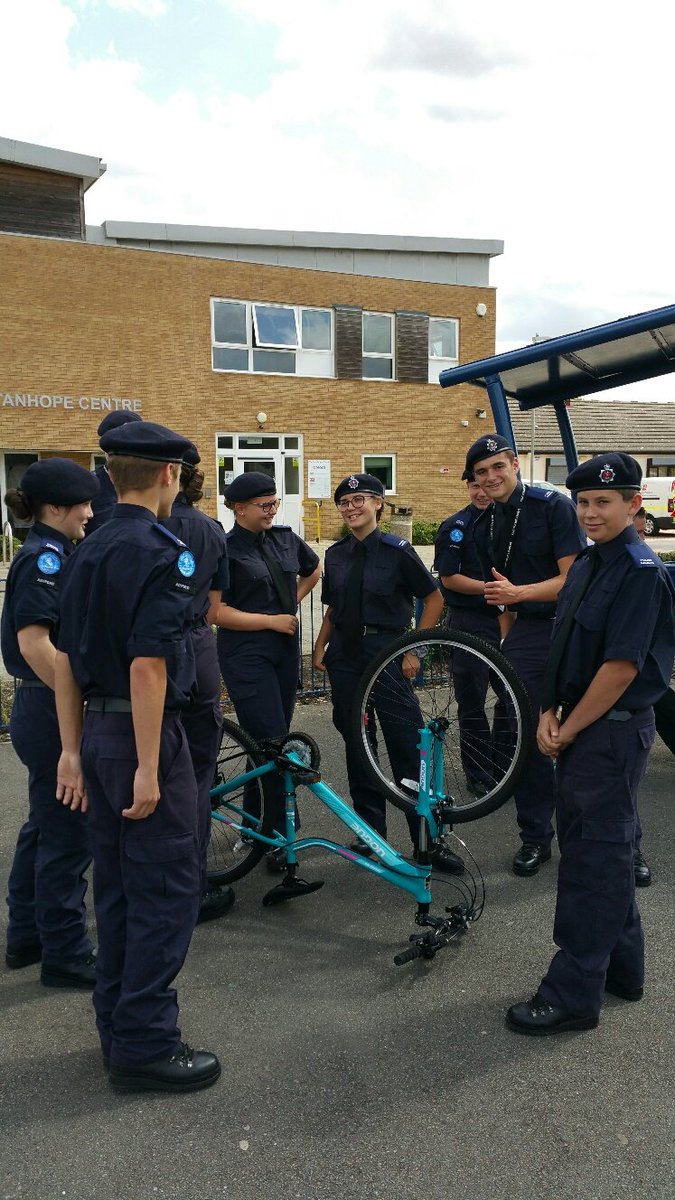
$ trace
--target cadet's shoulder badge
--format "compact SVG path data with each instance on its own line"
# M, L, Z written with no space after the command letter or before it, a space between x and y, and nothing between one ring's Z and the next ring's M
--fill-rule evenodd
M153 529L168 538L172 543L181 548L185 548L185 543L170 530L159 522L158 522L153 525Z
M58 574L62 566L62 562L59 553L51 549L41 551L37 559L37 568L43 575L52 576Z
M196 568L196 562L194 556L190 550L186 549L179 554L176 565L179 572L184 578L190 578L194 575Z
M398 537L397 535L385 532L381 535L381 539L385 544L392 545L402 548L411 545L407 539Z
M465 535L463 530L458 527L454 527L450 532L450 541L456 544L462 543Z
M633 562L633 565L637 567L650 567L654 568L659 566L659 560L655 553L645 546L643 542L638 544L627 544L626 549Z
M538 500L548 500L556 494L556 489L546 489L527 484L526 487L526 497Z

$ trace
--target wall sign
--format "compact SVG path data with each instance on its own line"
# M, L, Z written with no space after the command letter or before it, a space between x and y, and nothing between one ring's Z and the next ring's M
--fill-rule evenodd
M86 411L101 413L113 412L121 410L137 412L142 412L142 400L114 397L55 395L35 393L9 392L3 389L0 393L1 405L2 409L11 409L16 411L28 409L81 412Z
M311 499L317 499L330 498L332 494L331 487L331 460L319 460L309 459L308 464L308 481L307 496Z

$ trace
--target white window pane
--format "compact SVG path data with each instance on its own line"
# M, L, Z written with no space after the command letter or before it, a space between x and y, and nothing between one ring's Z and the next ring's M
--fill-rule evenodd
M454 320L431 319L429 323L429 334L430 356L455 359L457 355L457 326Z
M309 351L298 351L296 371L298 376L322 378L332 378L334 374L333 352Z
M220 347L213 347L213 368L217 370L248 371L248 349L243 349Z
M295 373L296 353L279 350L253 350L253 372L286 373L291 374Z
M262 346L274 346L297 347L298 341L295 309L288 307L270 306L255 304L253 310L254 331L257 345Z
M363 354L392 354L392 323L391 316L363 313Z
M366 379L392 379L392 362L391 358L368 357L362 359L362 376Z
M316 350L331 350L331 315L329 311L323 310L301 309L302 343L303 349Z
M214 338L215 342L233 343L243 345L247 345L246 316L246 303L223 301L214 301Z

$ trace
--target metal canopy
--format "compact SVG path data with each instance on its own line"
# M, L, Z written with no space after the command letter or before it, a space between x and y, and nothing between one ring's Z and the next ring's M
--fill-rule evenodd
M442 387L468 382L488 390L498 432L513 439L514 435L506 397L517 400L522 411L550 404L555 408L568 467L572 470L579 462L566 403L573 398L649 379L675 371L675 304L497 355L443 371L439 380Z

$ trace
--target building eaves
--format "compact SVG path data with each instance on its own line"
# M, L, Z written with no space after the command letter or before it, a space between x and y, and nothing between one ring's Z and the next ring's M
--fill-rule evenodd
M17 166L23 166L74 177L82 180L85 191L95 183L106 171L106 165L101 159L43 146L0 137L0 161Z
M605 400L590 397L581 397L572 401L569 408L577 449L580 454L593 454L618 448L629 453L669 453L675 451L675 401L656 402ZM562 444L555 413L551 406L535 409L535 453L562 454ZM532 412L521 412L515 402L509 402L516 442L522 452L529 452L532 440Z

